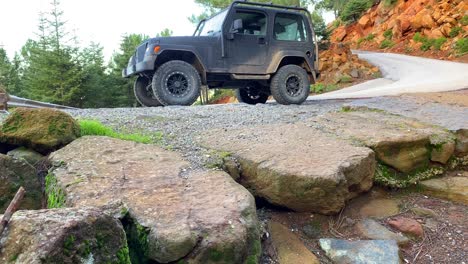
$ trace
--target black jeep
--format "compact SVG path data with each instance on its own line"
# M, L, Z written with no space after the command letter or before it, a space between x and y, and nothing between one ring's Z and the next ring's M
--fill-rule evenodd
M235 88L238 101L250 104L265 103L271 94L279 104L300 104L305 101L309 93L310 83L314 83L318 75L318 59L317 44L309 13L305 8L283 6L243 1L234 1L228 8L208 19L200 21L193 36L181 37L163 37L150 39L141 44L129 61L127 68L123 70L123 77L138 75L134 87L135 96L143 106L176 105L192 105L200 95L201 85L205 85L209 88Z

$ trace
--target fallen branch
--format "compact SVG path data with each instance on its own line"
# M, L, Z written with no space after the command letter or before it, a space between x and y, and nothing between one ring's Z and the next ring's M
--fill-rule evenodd
M0 238L2 234L7 225L15 211L16 211L21 201L24 196L25 191L23 187L20 187L13 199L6 210L5 213L2 218L0 224Z

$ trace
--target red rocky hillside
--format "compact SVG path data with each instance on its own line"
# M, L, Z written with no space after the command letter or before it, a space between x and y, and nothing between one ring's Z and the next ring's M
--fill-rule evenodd
M364 13L357 22L337 27L333 32L331 38L331 42L344 42L350 44L352 48L393 52L443 59L447 59L468 62L468 0L398 0L391 4L392 1L382 1Z

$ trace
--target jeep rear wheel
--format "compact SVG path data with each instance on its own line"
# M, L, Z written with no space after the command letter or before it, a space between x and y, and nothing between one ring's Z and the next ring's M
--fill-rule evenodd
M286 105L293 104L300 104L304 102L307 98L309 94L310 88L310 83L307 72L302 68L296 65L287 65L280 68L276 74L272 79L270 88L273 96L278 103Z
M241 103L251 104L253 105L261 103L262 104L266 103L268 99L269 95L266 93L261 91L258 87L253 86L249 86L245 88L240 88L236 90L236 96L237 100Z
M156 98L164 105L191 105L196 101L200 94L201 86L201 82L199 74L193 66L183 61L176 60L167 62L160 66L153 76L152 85L152 89Z
M135 80L134 87L134 92L136 99L140 105L148 107L162 106L162 105L156 98L153 93L150 80L148 78L141 76L140 76Z

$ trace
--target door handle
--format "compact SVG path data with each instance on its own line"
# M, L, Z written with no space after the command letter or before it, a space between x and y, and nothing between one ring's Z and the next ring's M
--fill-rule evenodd
M259 37L258 39L258 43L261 44L266 44L266 38L264 37Z

